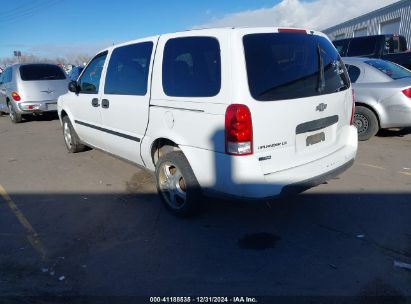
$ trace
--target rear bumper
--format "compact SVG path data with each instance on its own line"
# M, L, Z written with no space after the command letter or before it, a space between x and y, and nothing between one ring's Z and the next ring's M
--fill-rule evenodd
M35 113L46 112L50 112L57 111L57 100L49 100L51 101L31 102L22 102L16 103L17 107L16 108L18 113L23 114Z
M354 163L354 159L353 159L344 164L328 172L322 174L313 178L292 184L283 187L282 191L281 191L280 195L286 195L300 193L308 189L319 185L325 182L338 176L350 168Z
M350 167L353 163L356 155L358 142L356 127L349 127L344 142L346 144L339 149L321 158L304 164L267 174L263 173L260 165L258 159L252 156L248 157L237 157L205 150L189 147L181 147L191 166L204 193L213 196L232 197L244 199L262 199L284 195L291 193L297 193L320 184L339 175Z

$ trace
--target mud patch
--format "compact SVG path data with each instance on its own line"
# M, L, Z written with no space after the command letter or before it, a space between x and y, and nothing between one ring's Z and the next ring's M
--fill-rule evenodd
M126 191L130 193L137 193L142 191L147 192L147 191L151 192L155 192L156 191L155 186L155 179L153 174L147 171L143 170L140 170L134 174L128 182L126 182Z
M254 250L262 250L274 248L276 244L281 238L278 236L274 234L268 233L262 232L264 233L247 234L240 239L238 241L238 245L241 249Z

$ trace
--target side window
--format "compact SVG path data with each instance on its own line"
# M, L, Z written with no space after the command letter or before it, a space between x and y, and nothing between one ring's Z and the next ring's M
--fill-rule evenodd
M174 38L167 41L164 50L162 72L162 83L165 94L169 96L182 97L210 97L218 94L221 86L221 70L220 47L217 39L210 37L186 37L182 38Z
M107 52L102 52L104 53L99 54L95 57L92 60L88 65L82 76L78 81L80 88L80 93L93 94L97 94L99 90L100 79L101 77L102 71L107 54Z
M347 69L348 71L349 77L352 83L355 83L358 79L361 73L360 69L357 67L353 65L347 65Z
M150 62L153 46L153 42L146 42L142 43L130 45L117 48L113 51L110 60L107 71L104 92L106 94L131 95L139 95L144 96L147 92L147 88Z
M346 40L341 40L343 41L333 41L334 46L337 50L340 55L343 56L345 51L346 44Z

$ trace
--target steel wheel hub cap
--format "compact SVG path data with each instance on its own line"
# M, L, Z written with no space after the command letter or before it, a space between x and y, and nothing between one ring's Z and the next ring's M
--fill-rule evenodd
M166 162L161 165L159 176L159 187L163 196L166 201L172 208L179 209L183 207L186 201L186 184L181 172L177 167L170 162Z
M359 134L366 132L369 126L369 122L367 117L361 114L355 114L354 117L354 123L357 128Z

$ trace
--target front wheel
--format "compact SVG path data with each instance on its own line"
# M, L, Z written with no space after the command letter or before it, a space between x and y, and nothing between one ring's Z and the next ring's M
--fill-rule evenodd
M9 116L12 122L17 124L22 122L22 115L16 112L16 111L14 107L10 101L8 104L9 114Z
M171 211L175 215L181 217L189 217L199 212L202 205L202 194L197 180L186 158L182 152L178 151L173 151L162 156L156 164L156 177L157 189L160 196L167 209Z
M64 116L62 120L63 124L63 131L64 139L67 149L70 153L75 153L84 151L87 147L85 145L81 144L80 140L72 125L68 116Z
M375 135L379 129L379 125L378 120L374 112L367 108L362 106L356 106L355 109L354 120L354 124L357 128L358 136L359 141L364 141L369 139Z

